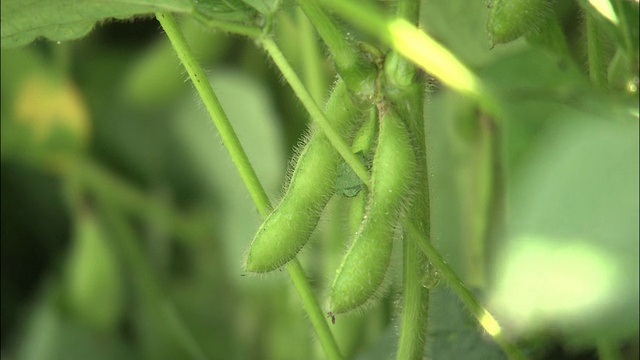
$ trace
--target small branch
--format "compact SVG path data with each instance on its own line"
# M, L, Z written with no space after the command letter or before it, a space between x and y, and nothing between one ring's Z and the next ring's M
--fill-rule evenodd
M266 37L261 40L263 46L283 75L311 116L313 121L319 126L332 145L340 154L366 186L370 188L370 181L368 172L360 160L352 151L350 147L338 133L333 128L318 105L313 99L300 80L293 69L284 56L277 45L271 38Z
M218 99L212 89L207 77L193 55L189 46L172 15L165 13L159 13L155 16L161 24L177 54L188 73L198 93L201 97L208 111L215 126L218 130L225 146L228 150L234 164L238 170L243 181L247 186L249 192L261 215L266 218L270 210L269 200L237 136Z
M242 146L237 137L233 128L213 91L209 82L200 66L195 59L185 39L171 14L160 13L156 15L159 20L209 112L215 125L218 130L225 145L229 151L233 161L240 174L245 185L248 189L259 212L263 218L267 217L271 208L269 200ZM341 359L340 353L334 338L331 333L321 308L314 297L312 289L304 272L296 257L285 267L298 293L310 319L313 327L329 359Z
M591 80L597 87L605 87L607 82L606 69L606 65L603 58L604 54L604 43L596 21L591 14L587 13L586 16L587 40L588 46L588 52L589 74Z
M450 87L479 101L490 110L494 109L491 102L483 88L480 79L448 50L428 35L404 19L387 19L371 6L358 2L338 0L325 0L323 3L335 10L342 16L365 31L375 36L380 40L390 45L401 54Z

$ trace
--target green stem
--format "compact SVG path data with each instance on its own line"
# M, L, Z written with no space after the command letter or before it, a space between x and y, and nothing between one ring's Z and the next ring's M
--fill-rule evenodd
M81 186L96 194L107 193L114 204L134 215L147 217L156 216L167 221L170 231L181 239L192 241L200 238L209 230L208 219L206 223L198 217L187 216L176 211L169 206L151 198L89 159L76 158L72 176L80 182Z
M423 284L424 272L426 259L425 256L416 245L416 242L421 242L423 237L419 239L409 239L410 236L405 236L403 243L403 276L402 309L400 329L400 335L396 359L424 359L428 322L429 290Z
M302 53L303 73L306 86L316 103L321 103L324 97L326 86L325 86L322 62L321 61L322 57L313 27L302 10L298 9L297 14L298 25L301 33L300 40L300 44Z
M271 208L270 202L229 121L213 91L202 69L195 59L184 37L178 27L172 15L165 13L160 13L156 15L188 73L210 114L214 123L218 130L224 143L241 175L243 181L248 189L259 212L263 218L267 217ZM285 267L298 293L310 319L313 327L329 359L341 359L340 353L321 308L314 297L312 289L304 272L298 260L295 258Z
M484 87L476 76L448 50L424 33L403 19L387 20L375 10L365 4L338 0L325 0L325 3L361 28L393 46L395 50L454 89L475 99L487 113L493 114L497 112L492 98L485 92ZM431 263L443 276L450 286L481 325L495 340L511 359L525 359L524 354L513 344L509 341L495 319L479 302L475 296L465 285L428 240L423 230L411 219L405 223L405 229L408 233L408 238L416 240L416 244L428 258Z
M429 259L431 263L440 273L447 283L461 300L467 308L487 332L498 344L510 359L526 359L526 356L521 352L519 348L509 341L496 320L479 302L475 296L465 285L449 265L445 261L435 248L430 242L423 240L420 231L411 223L407 223L406 229L413 238L422 240L416 242L418 247L424 252Z
M626 50L631 58L634 54L634 50L632 38L625 13L624 12L623 4L622 0L612 0L612 4L619 21L618 27L621 29Z
M337 72L344 80L350 90L360 94L368 95L374 90L373 81L375 74L373 64L365 60L360 50L348 34L337 26L335 22L326 13L319 5L317 0L297 0L297 2L317 30L320 36L329 49L336 67Z
M357 156L353 153L350 147L338 133L332 127L322 111L306 89L297 75L280 50L275 42L270 37L266 37L261 40L263 46L283 75L311 116L313 121L318 125L333 146L340 154L366 186L370 188L370 181L368 171Z
M598 356L600 360L620 360L621 356L620 351L616 343L606 339L602 339L597 341L597 348Z
M329 359L343 359L336 342L329 328L327 319L315 297L302 267L298 259L295 258L285 266L288 272L292 282L298 293L302 301L304 307L315 330L321 344L326 354Z
M154 309L149 313L160 312L169 327L181 344L193 359L202 360L208 359L203 349L175 310L173 306L164 293L157 277L139 245L133 230L124 218L115 210L113 198L109 192L105 191L97 194L105 217L113 229L126 258L128 265L131 269L136 287L140 292L140 299L150 305Z
M166 33L177 54L184 66L210 115L212 120L220 135L224 145L228 149L233 162L238 170L243 181L246 185L253 200L262 216L266 217L270 210L269 200L257 177L239 140L218 99L212 89L207 77L193 55L189 46L172 15L167 13L159 13L155 15Z
M385 67L385 72L387 80L392 87L388 90L386 95L401 112L406 120L410 131L413 135L414 147L418 163L417 180L418 187L410 218L421 234L421 238L413 238L413 235L406 235L403 240L403 277L402 310L400 328L400 336L396 356L397 360L408 359L420 360L424 357L428 327L429 289L423 286L424 272L428 265L428 261L426 257L417 246L416 242L429 241L430 229L429 179L428 175L424 123L423 105L424 99L424 84L417 78L414 66L396 52L388 55ZM397 17L418 24L420 1L412 0L402 0L398 2Z
M588 53L589 73L591 81L598 87L602 87L606 86L606 66L604 58L604 45L603 40L597 25L597 21L587 12L586 26L587 30Z
M360 2L337 0L326 0L322 3L329 6L357 26L391 46L401 54L450 87L479 101L492 114L494 109L493 102L488 98L480 79L447 49L416 27L404 19L387 20L380 12L371 6Z

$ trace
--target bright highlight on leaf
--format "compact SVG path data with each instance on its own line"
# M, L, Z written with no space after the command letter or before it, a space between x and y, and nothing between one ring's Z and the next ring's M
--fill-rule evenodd
M498 323L495 319L489 312L485 310L482 318L480 321L483 327L491 336L495 337L499 335L500 335L501 331L500 325Z
M444 83L457 90L475 97L479 97L481 93L481 87L479 79L449 51L426 34L415 27L403 19L397 19L388 23L388 30L391 35L392 46L398 51Z
M611 281L618 278L616 262L607 254L583 241L562 239L552 239L534 236L523 236L518 238L504 255L492 303L494 309L498 309L520 331L532 330L551 323L558 325L579 321L603 309L614 300L610 298L616 284Z
M78 137L81 142L86 142L90 132L90 124L88 112L80 95L71 82L61 80L57 81L42 74L36 74L25 80L15 104L16 120L31 125L38 140L42 141L50 136L56 126L63 127Z
M618 24L619 20L609 0L589 0L589 2L599 13L610 21L614 24Z

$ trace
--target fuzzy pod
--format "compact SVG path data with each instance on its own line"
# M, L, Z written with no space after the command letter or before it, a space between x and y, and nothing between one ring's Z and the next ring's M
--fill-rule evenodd
M379 134L372 169L372 187L369 202L360 227L356 233L349 249L338 269L330 291L329 309L331 314L337 314L354 310L374 298L384 279L388 268L393 246L393 240L399 218L408 204L415 178L416 161L409 133L402 121L393 111L388 111L381 117Z
M492 5L488 20L487 27L493 45L510 42L532 31L538 31L545 22L551 12L551 7L550 0L494 0Z
M319 221L322 212L335 191L336 171L341 160L340 155L321 131L315 131L299 155L283 198L278 205L262 224L254 238L249 249L245 267L248 272L262 273L272 271L282 266L295 257L296 255L309 240ZM336 131L347 136L355 132L358 124L359 111L351 100L344 82L339 80L327 103L325 113Z

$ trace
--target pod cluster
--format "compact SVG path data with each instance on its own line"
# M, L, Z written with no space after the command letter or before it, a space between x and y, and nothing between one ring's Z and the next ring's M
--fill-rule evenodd
M315 131L300 153L290 177L290 181L281 202L265 220L257 232L251 244L246 261L246 271L260 273L272 271L291 261L310 239L324 209L331 197L336 193L351 197L350 224L352 237L349 247L336 272L329 294L329 316L354 310L376 299L385 278L392 254L394 239L400 218L407 208L414 186L417 163L409 132L403 120L382 100L372 108L366 121L359 121L361 113L350 99L346 87L339 81L325 109L335 128L352 142L352 150L364 159L371 158L371 188L356 187L343 170L343 160L324 135Z

